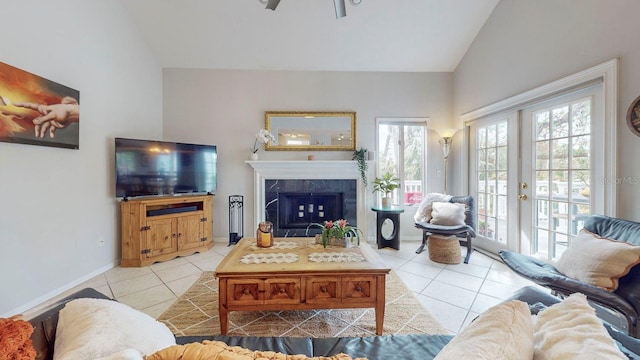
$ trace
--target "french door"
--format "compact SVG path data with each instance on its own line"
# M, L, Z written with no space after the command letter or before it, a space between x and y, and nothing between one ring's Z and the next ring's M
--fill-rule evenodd
M527 199L521 202L521 252L529 254L545 260L557 260L581 228L585 217L594 212L601 213L604 207L602 193L595 180L604 178L604 129L602 125L602 101L601 86L598 85L526 108L522 112L523 125L521 134L523 139L521 177L528 186L520 191L520 196Z
M518 112L504 112L474 123L470 128L470 139L469 143L471 151L470 172L470 192L476 200L477 224L477 237L474 244L491 252L495 253L502 249L513 249L518 247L517 241L518 237L517 226L518 219L517 206L517 197L513 196L518 180Z
M596 178L604 178L604 136L595 136L604 133L602 107L602 85L594 85L581 90L475 121L470 124L470 179L469 183L470 193L476 198L478 238L474 244L491 252L507 249L514 250L546 260L554 260L558 258L578 232L586 215L604 208L602 192L594 186Z

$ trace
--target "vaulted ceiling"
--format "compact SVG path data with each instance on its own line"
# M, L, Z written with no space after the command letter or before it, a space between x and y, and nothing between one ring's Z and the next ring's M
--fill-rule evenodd
M499 0L359 0L359 5L352 4L351 0L346 1L346 16L337 20L333 0L281 0L275 11L265 9L266 1L254 0L122 0L123 4L163 67L224 69L367 71L432 72L450 72L454 70Z

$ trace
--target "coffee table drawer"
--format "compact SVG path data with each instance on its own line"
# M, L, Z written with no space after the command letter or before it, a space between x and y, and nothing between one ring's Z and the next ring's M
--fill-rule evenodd
M311 304L325 304L339 301L341 292L341 278L338 276L319 276L315 277L305 277L306 293L305 291L306 299L306 303Z
M274 303L279 304L299 304L301 299L300 278L284 278L256 279L229 279L227 283L227 291L229 295L229 305L253 305L270 304Z
M342 276L342 294L341 298L344 303L375 303L376 297L376 276Z
M228 300L230 305L250 305L261 304L263 303L264 281L259 279L229 279L227 285Z
M300 304L301 295L300 278L273 278L265 280L265 304L273 303L282 304Z

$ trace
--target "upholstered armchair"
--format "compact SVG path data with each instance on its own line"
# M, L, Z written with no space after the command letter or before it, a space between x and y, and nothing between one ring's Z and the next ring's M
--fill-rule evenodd
M472 252L472 238L476 238L476 225L475 220L476 216L475 209L474 200L472 196L453 196L447 201L451 203L459 203L465 205L464 218L463 223L459 223L455 225L449 225L435 224L428 221L415 221L415 227L422 230L423 234L422 239L422 243L416 251L417 254L421 253L427 243L429 236L433 235L454 236L458 237L460 245L466 246L467 250L464 263L468 263Z
M625 275L618 279L618 287L613 291L608 291L603 288L565 276L557 270L555 266L547 262L512 251L503 250L499 254L505 264L522 277L528 279L541 286L551 289L553 294L564 297L576 292L584 293L589 301L611 310L623 316L627 320L629 336L640 337L640 328L637 323L640 312L640 266L636 265ZM585 219L584 229L601 237L626 242L636 246L640 245L640 223L599 215L591 215Z

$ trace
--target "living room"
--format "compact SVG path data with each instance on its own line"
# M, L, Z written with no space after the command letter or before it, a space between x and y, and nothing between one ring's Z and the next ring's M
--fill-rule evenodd
M24 1L3 3L4 18L0 28L5 36L0 46L5 63L81 90L82 122L79 151L0 142L1 189L0 227L3 231L1 313L7 315L30 308L117 265L120 257L119 203L114 195L113 137L127 137L216 144L219 150L219 190L214 201L214 239L223 245L227 239L227 196L245 193L246 209L252 209L253 170L245 163L256 132L264 126L264 111L277 109L296 110L350 110L358 112L358 144L374 150L376 116L428 116L433 123L459 125L460 115L618 57L619 61L616 156L617 179L639 179L640 169L632 165L640 154L635 135L624 124L628 107L640 93L640 53L635 36L635 15L640 9L640 3L632 0L552 1L500 0L454 70L437 72L348 71L275 71L267 69L188 69L160 63L122 3L113 1ZM631 220L640 218L635 188L638 182L626 181L618 184L614 216ZM461 149L453 147L448 187L450 193L463 193L463 178L468 177L460 160ZM263 159L282 160L306 158L307 153L261 152ZM350 160L351 152L317 152L316 159ZM246 231L254 231L252 213L245 212ZM442 191L442 181L435 178L429 190ZM243 5L273 16L260 4ZM440 160L438 144L429 150Z

